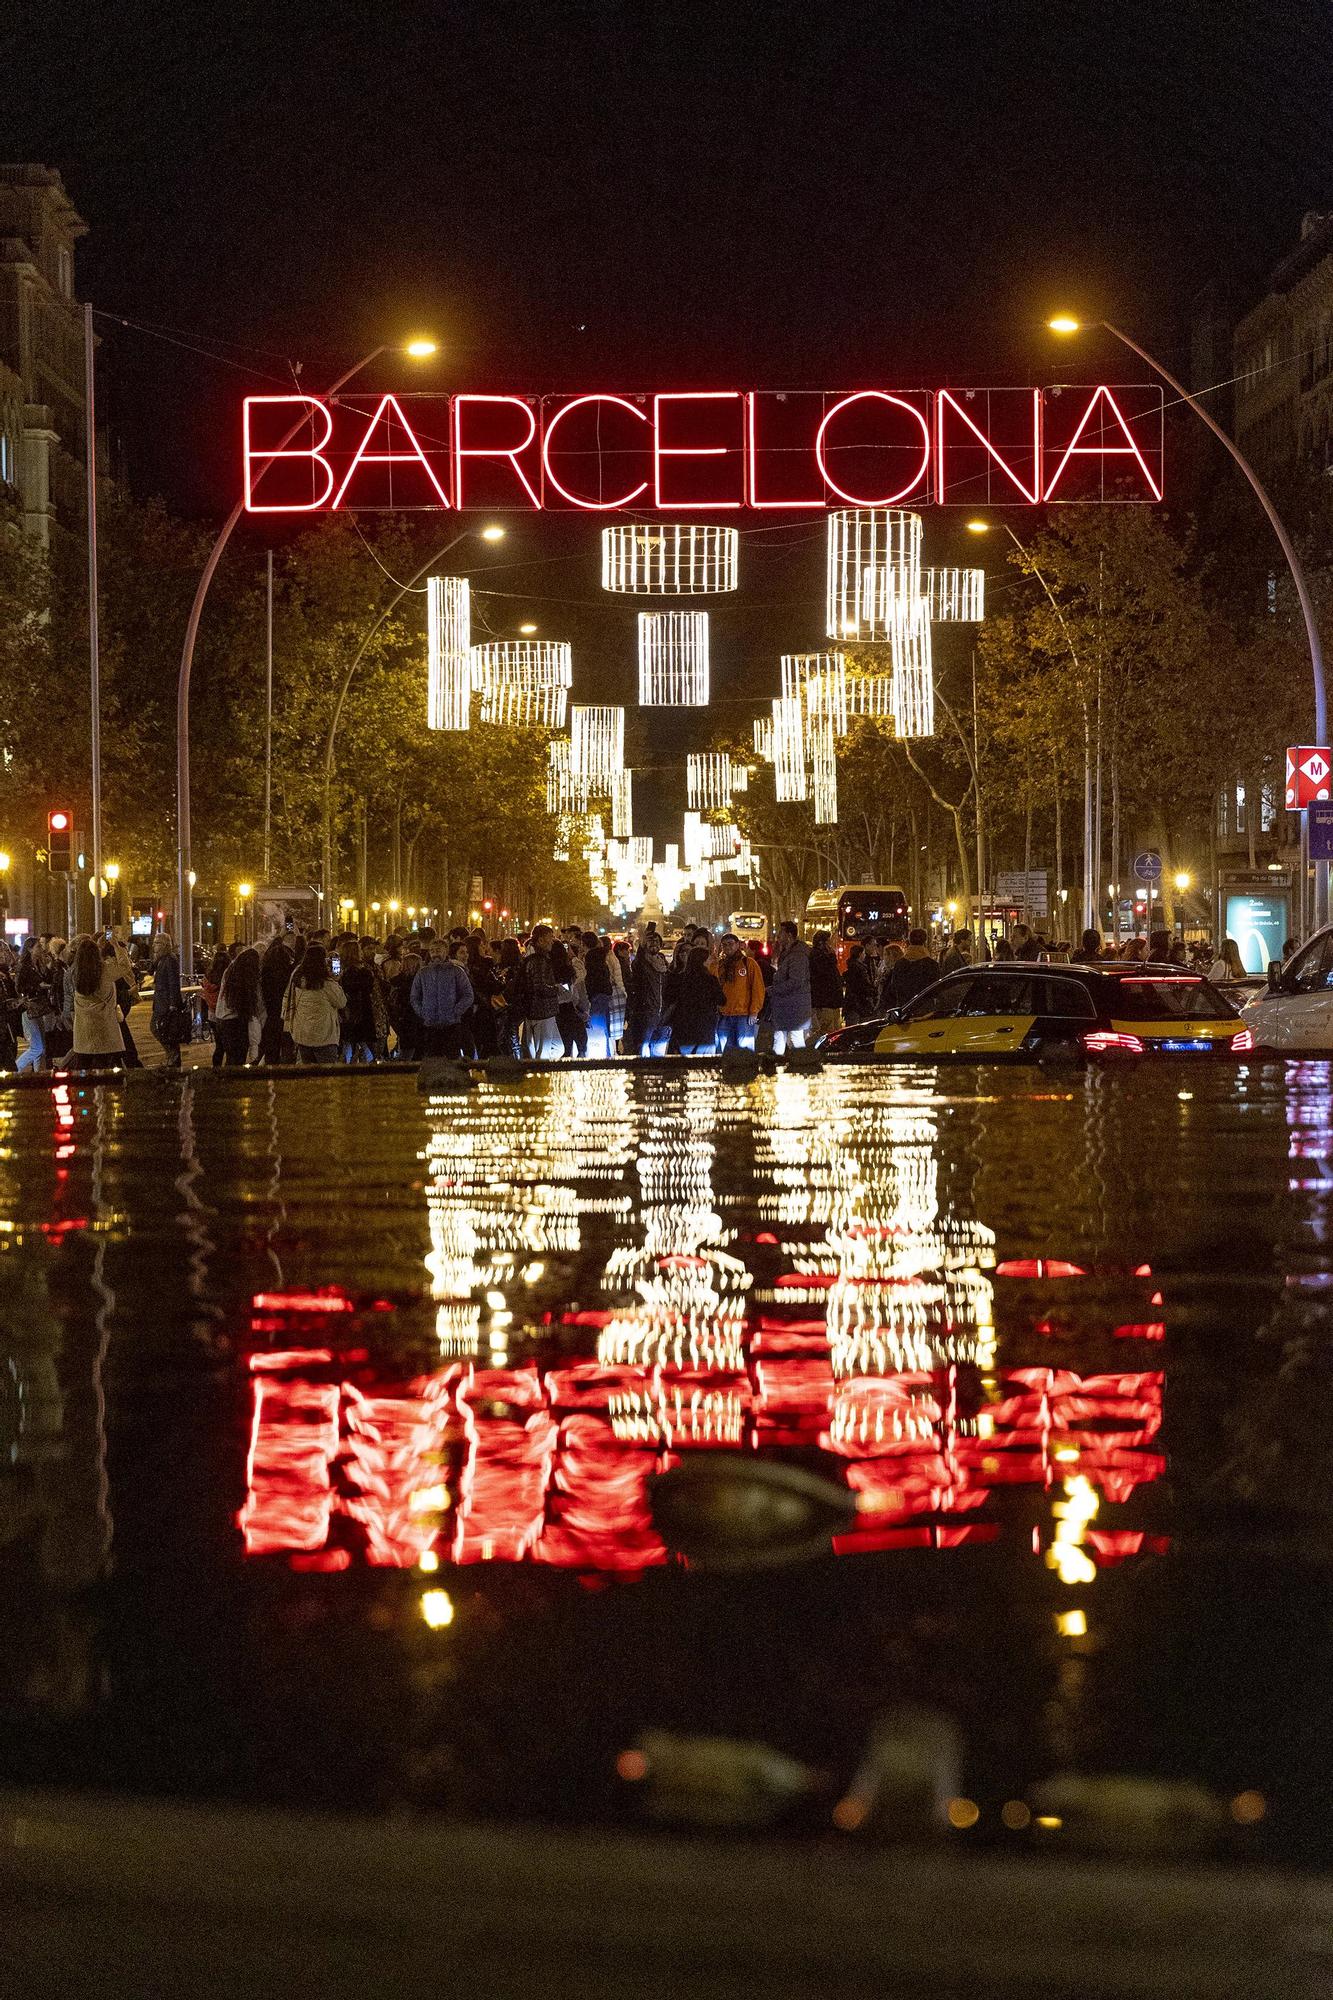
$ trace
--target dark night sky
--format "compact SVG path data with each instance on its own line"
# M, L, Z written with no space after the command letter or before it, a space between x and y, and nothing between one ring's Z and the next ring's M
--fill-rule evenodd
M238 397L302 359L314 385L376 341L425 325L445 344L437 386L539 389L731 385L836 387L1052 378L1058 371L1040 321L1056 303L1114 318L1179 356L1193 295L1213 279L1248 297L1296 236L1302 210L1333 204L1333 8L1319 0L769 0L442 3L438 0L181 0L156 6L11 3L1 35L5 156L57 165L91 230L78 261L80 296L244 363L247 372L104 322L103 395L135 482L192 509L218 514L234 492ZM527 522L506 547L547 565L520 580L584 595L593 577L558 561L570 525ZM747 581L790 594L769 534ZM1105 354L1091 376L1138 379Z
M5 155L58 165L92 230L80 254L80 288L101 308L176 329L282 375L284 356L304 359L313 377L419 321L447 342L449 380L493 387L686 386L730 379L783 386L1039 377L1050 362L1039 322L1054 301L1103 311L1158 341L1177 336L1195 289L1214 276L1253 282L1293 240L1302 210L1333 201L1333 11L1324 0L915 0L814 0L445 4L416 0L243 0L100 6L12 3L4 39ZM113 372L136 381L119 412L132 467L182 500L219 504L228 490L229 409L244 379L182 350L111 334ZM165 426L149 407L153 380L165 396Z

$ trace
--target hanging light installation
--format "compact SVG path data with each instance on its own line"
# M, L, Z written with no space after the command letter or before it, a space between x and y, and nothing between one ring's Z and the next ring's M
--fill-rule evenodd
M802 693L808 714L827 713L835 735L846 735L848 727L847 667L845 655L840 651L781 656L783 695Z
M649 525L617 524L602 529L602 586L609 593L666 596L731 592L738 587L739 532L731 527L661 523Z
M639 699L641 706L707 706L709 699L709 620L707 612L665 611L638 615Z
M472 686L470 652L470 592L467 577L430 577L427 582L428 685L427 696L427 728L437 731L461 731L469 729Z
M863 605L865 571L889 571L903 579L902 593L907 595L906 578L916 579L920 571L922 517L906 510L876 508L832 511L828 516L826 630L829 639L872 639Z
M831 714L826 710L811 713L809 720L810 771L814 821L817 826L837 824L838 810L836 754L836 738Z
M763 761L771 764L774 759L774 724L771 717L756 718L753 724L753 743L755 754Z
M929 600L923 597L917 601L909 615L893 626L891 646L893 665L892 681L894 722L898 737L906 739L925 737L934 734L934 704L932 638Z
M807 775L802 701L793 697L779 697L772 702L772 728L775 799L779 802L803 802L807 796Z
M926 568L921 572L922 592L929 598L931 622L980 623L985 617L985 570L980 568Z
M687 755L687 785L689 807L701 810L729 808L735 792L748 788L748 769L743 765L738 765L725 753L692 754Z
M622 706L595 706L572 704L570 712L570 767L574 776L598 794L609 794L614 779L624 768L624 729L625 711Z
M862 636L872 641L891 641L895 624L914 613L918 600L926 601L932 623L980 622L984 616L984 571L978 568L922 568L915 576L892 569L867 569L863 576L862 607Z
M568 642L514 640L487 643L471 648L472 686L480 697L480 720L485 723L562 728L566 720L568 690L572 684L572 654Z
M626 769L614 774L610 788L612 835L620 839L627 839L633 836L632 776L630 770Z
M589 785L587 779L574 771L571 759L571 740L567 737L556 737L548 744L547 809L550 814L581 813L588 809Z
M848 672L846 683L847 706L849 718L892 719L894 712L892 675L885 673Z

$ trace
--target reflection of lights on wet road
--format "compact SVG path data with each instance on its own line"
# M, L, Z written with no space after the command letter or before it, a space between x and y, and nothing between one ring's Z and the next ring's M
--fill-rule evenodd
M647 1505L648 1481L673 1455L719 1447L816 1454L857 1496L856 1521L834 1541L839 1552L910 1546L945 1548L1014 1533L993 1497L1016 1485L1057 1494L1056 1534L1035 1548L1078 1581L1143 1546L1144 1531L1092 1525L1100 1501L1121 1502L1163 1468L1150 1444L1161 1424L1161 1373L1082 1376L1066 1368L1000 1366L993 1288L999 1275L1045 1282L1091 1268L1052 1258L997 1259L994 1233L971 1212L970 1154L942 1138L939 1104L923 1084L895 1074L782 1075L739 1088L704 1070L677 1077L569 1071L436 1099L422 1106L426 1282L439 1359L435 1373L395 1385L343 1365L334 1332L365 1340L354 1299L325 1290L276 1294L253 1330L271 1339L272 1397L256 1388L250 1493L241 1521L252 1554L286 1548L307 1567L327 1555L433 1572L443 1563L527 1561L632 1573L666 1558ZM1066 1503L1086 1487L1094 1508L1079 1525ZM1114 1333L1143 1339L1160 1330L1135 1320ZM1123 1265L1117 1278L1134 1284L1147 1266Z

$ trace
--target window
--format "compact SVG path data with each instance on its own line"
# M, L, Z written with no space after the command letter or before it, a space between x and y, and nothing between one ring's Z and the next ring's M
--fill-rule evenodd
M979 982L973 977L948 980L930 989L906 1009L903 1019L914 1022L949 1018L963 1011L971 1011L963 1007L968 995Z
M1242 783L1238 782L1235 787L1235 803L1234 830L1236 834L1243 834L1247 832L1246 811L1246 786Z
M13 471L10 440L6 432L0 430L0 482L11 485L13 481Z
M1225 839L1228 833L1228 790L1224 788L1219 791L1217 799L1217 832L1219 839Z
M1037 1012L1033 988L1039 983L1031 974L1003 973L984 976L976 981L965 1005L957 1011L968 1016L1029 1016Z
M1271 832L1277 820L1276 787L1270 782L1265 782L1260 789L1260 830L1264 833Z
M1116 989L1109 1003L1109 1011L1115 1020L1152 1021L1226 1018L1236 1012L1231 1003L1200 980L1181 975L1157 978L1130 978L1116 982Z
M1315 940L1294 957L1283 981L1284 989L1291 992L1308 993L1320 990L1333 983L1333 932Z
M1082 1018L1095 1017L1096 1009L1091 995L1082 981L1052 977L1036 980L1036 1000L1038 1013L1055 1018Z

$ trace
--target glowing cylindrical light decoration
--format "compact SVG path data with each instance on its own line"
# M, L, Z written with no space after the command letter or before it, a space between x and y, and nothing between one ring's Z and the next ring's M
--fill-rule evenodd
M479 692L492 685L509 684L526 689L572 686L572 651L569 643L543 640L510 640L478 644L471 648L473 685Z
M732 765L729 755L715 753L692 754L687 755L687 785L689 806L696 811L730 807L732 793Z
M484 686L480 693L479 719L486 724L520 727L564 728L566 722L569 690L562 686L526 688L507 681L501 681Z
M827 713L835 735L846 735L848 727L847 671L845 655L837 651L781 656L783 696L802 696L810 716Z
M929 601L931 622L957 622L980 623L985 616L985 571L980 568L924 568L921 573L921 590Z
M846 676L847 711L850 718L892 719L894 712L893 692L894 684L891 673L869 674L856 672Z
M775 799L779 802L803 802L807 797L807 774L802 702L797 698L780 697L772 702Z
M811 715L809 727L809 739L813 817L816 825L832 825L837 823L838 816L836 742L831 716L827 712Z
M557 737L548 744L547 811L553 814L581 813L587 810L589 791L588 780L573 770L571 758L571 740L565 737Z
M894 719L898 736L905 739L927 737L934 734L934 703L932 641L928 600L922 599L915 615L894 630L892 645L893 671L892 679Z
M764 762L772 763L774 759L774 724L771 717L756 718L753 724L753 744L756 755Z
M610 789L612 832L617 839L629 839L633 834L632 776L630 770L622 770L614 775Z
M624 708L620 706L592 706L573 704L570 713L570 765L572 773L594 791L609 794L614 778L624 769Z
M707 706L709 699L709 620L706 612L673 612L641 613L638 618L639 700L642 706Z
M611 525L602 530L602 587L610 593L667 596L729 592L737 589L739 534L734 527L659 523Z
M875 508L833 511L828 515L826 632L829 639L872 638L863 606L864 579L866 570L893 572L903 582L898 586L901 596L916 591L920 568L922 517L906 510Z
M427 586L428 664L427 727L434 731L467 731L470 722L471 678L470 645L470 596L468 580L463 576L429 577Z

